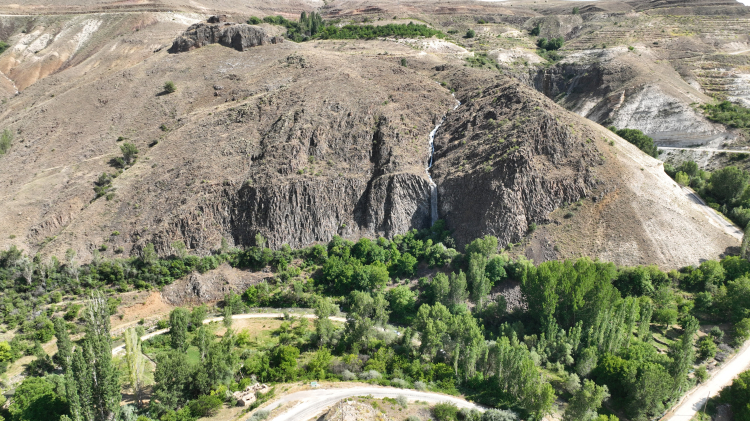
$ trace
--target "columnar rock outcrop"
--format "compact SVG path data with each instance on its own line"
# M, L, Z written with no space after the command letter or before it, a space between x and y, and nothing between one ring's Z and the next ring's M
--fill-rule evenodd
M173 43L170 52L175 53L188 51L208 45L217 43L227 47L233 48L239 51L244 51L253 47L268 44L277 44L283 42L283 38L279 37L271 37L267 35L263 28L256 26L247 24L227 22L223 22L221 17L213 17L208 20L215 23L200 23L192 25L180 36Z

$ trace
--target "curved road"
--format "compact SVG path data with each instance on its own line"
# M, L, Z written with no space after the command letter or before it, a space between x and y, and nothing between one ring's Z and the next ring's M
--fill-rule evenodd
M685 186L681 186L684 193L688 196L691 201L700 206L701 211L708 217L710 221L714 222L728 234L736 238L741 242L745 233L737 226L726 219L705 203L702 198L691 189Z
M712 397L718 394L721 389L731 384L736 376L750 368L750 341L747 341L740 349L730 361L726 363L704 383L700 385L685 396L679 404L665 415L661 420L664 421L688 421L692 419L698 411L703 409L708 397Z
M233 320L260 318L284 318L284 313L248 313L246 314L240 314L231 316ZM156 336L169 332L169 327L146 334L140 337L141 341L144 341ZM203 319L203 324L208 324L212 322L218 322L223 321L223 317L215 317L211 318ZM125 345L123 344L112 349L112 354L116 355L124 351ZM313 319L317 318L314 314L294 315L293 313L292 316ZM329 319L333 321L346 322L346 318L334 316L330 316Z
M333 389L318 389L296 392L282 397L263 408L265 410L272 410L287 404L297 402L295 405L270 420L275 421L306 421L318 416L331 406L344 399L357 396L370 395L374 398L395 398L401 394L412 402L418 400L431 403L450 402L461 408L477 409L484 412L484 407L453 396L436 393L389 387L365 386L357 386L349 388Z

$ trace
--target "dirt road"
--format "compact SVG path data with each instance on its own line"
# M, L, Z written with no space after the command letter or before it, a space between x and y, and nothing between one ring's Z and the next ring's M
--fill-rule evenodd
M737 149L737 150L726 149L704 148L696 147L698 148L680 147L668 147L658 146L657 149L670 150L683 150L703 152L714 152L718 153L722 152L731 153L739 153L746 154L750 153L750 150L741 150Z
M264 408L268 411L290 403L296 403L295 405L270 420L277 421L293 421L308 420L318 416L331 406L343 399L356 396L370 395L374 398L393 398L402 395L412 402L418 400L431 403L450 402L461 408L473 408L483 411L483 407L457 397L436 393L426 392L388 387L366 386L357 386L344 389L319 389L297 392L282 397Z
M744 233L738 226L727 220L721 215L711 208L690 188L682 186L682 189L689 198L692 201L701 207L702 212L709 218L710 222L718 224L726 233L742 241Z
M750 368L750 340L743 345L733 359L725 364L708 380L696 388L683 398L682 402L661 419L661 421L689 421L696 415L697 411L702 410L708 397L717 395L720 390L726 386L730 385L735 377L742 372Z
M240 314L231 316L233 320L249 319L258 318L280 318L284 317L284 313L249 313L247 314ZM169 332L169 328L167 328L148 333L140 337L141 341L144 341L159 335ZM219 322L223 320L223 317L215 317L202 320L204 325L212 322ZM116 355L124 351L126 345L121 345L112 349L112 354ZM332 316L328 318L333 321L346 322L346 318L342 317ZM310 319L318 318L312 314L305 314L303 315L292 315L296 317L302 317Z

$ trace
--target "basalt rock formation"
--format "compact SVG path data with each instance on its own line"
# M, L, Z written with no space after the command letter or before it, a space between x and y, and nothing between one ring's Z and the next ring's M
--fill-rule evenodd
M241 51L245 51L250 48L267 44L277 44L283 42L283 37L269 37L262 28L253 25L224 22L225 17L215 16L208 20L211 23L200 23L192 25L180 36L174 41L169 51L172 53L185 52L211 44L217 43Z

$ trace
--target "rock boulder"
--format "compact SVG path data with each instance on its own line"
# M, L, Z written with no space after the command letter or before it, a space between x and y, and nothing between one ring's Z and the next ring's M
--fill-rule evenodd
M185 52L211 44L218 43L225 46L233 48L239 51L244 51L252 47L268 44L277 44L283 42L283 38L279 37L271 37L267 35L263 28L252 25L227 22L219 23L200 23L192 25L180 36L174 42L169 52L174 53Z

